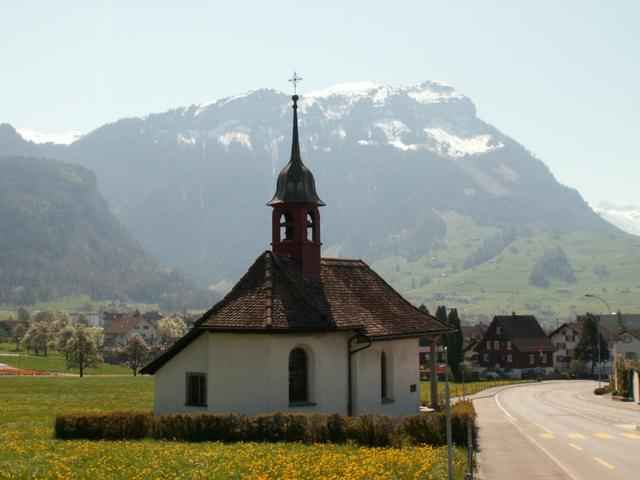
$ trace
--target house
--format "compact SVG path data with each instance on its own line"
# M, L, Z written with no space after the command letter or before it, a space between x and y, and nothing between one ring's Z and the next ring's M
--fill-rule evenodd
M159 334L157 322L147 318L145 316L123 315L112 320L104 329L104 345L107 347L118 347L124 345L130 336L137 334L141 336L150 347L156 347L159 343Z
M640 360L640 329L625 329L618 332L617 337L613 343L612 355L615 360Z
M299 149L297 115L297 96L293 96L293 137L291 159L278 176L276 193L268 204L272 209L272 249L261 254L227 295L196 321L187 334L141 370L142 374L155 374L155 412L232 412L249 415L272 411L337 413L342 414L383 413L402 415L418 411L420 404L420 387L418 355L419 337L426 335L435 340L440 334L453 331L450 327L410 304L362 260L321 258L320 207L325 206L317 195L313 175L302 162Z
M556 349L553 355L553 366L560 371L568 371L571 362L574 358L575 352L575 348L578 342L581 329L580 323L576 322L565 322L554 330L548 334L549 339Z
M494 370L509 377L524 378L533 376L543 373L550 373L552 366L552 356L555 348L534 316L528 315L514 315L495 316L487 330L478 342L477 349L479 366L485 370Z
M90 327L104 327L104 314L100 313L90 312L73 312L68 314L70 323L74 325L78 323L82 316Z

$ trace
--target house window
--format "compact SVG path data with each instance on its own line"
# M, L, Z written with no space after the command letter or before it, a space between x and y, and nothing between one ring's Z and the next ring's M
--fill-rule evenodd
M380 366L381 368L381 397L383 400L388 398L387 370L387 360L386 355L383 351L381 354Z
M281 215L280 220L280 241L290 241L294 240L294 219L293 214L289 212L286 212Z
M494 350L499 350L500 348L500 342L497 340L495 340L494 343Z
M507 341L506 343L507 347L507 350L511 350L512 346L511 348L511 341Z
M487 350L491 350L491 341L489 340L487 340L486 344L486 348Z
M529 362L530 364L534 364L535 362L535 356L532 354L530 354L529 357Z
M547 355L545 354L541 354L541 359L542 363L546 363L547 359Z
M313 212L309 211L307 214L306 219L306 236L308 241L314 241L315 233L315 217Z
M484 353L486 354L483 354L483 360L484 362L488 362L488 356L489 358L488 354Z
M206 406L206 374L202 373L194 373L188 372L186 375L186 404L196 406Z
M307 354L303 349L298 347L293 349L290 353L289 358L289 403L302 402L309 402L308 391L308 367Z
M148 325L144 325L143 328L144 330L148 330L149 328L149 326Z
M496 328L496 334L499 335L501 334L501 328L502 327L498 326Z
M507 357L507 361L508 363L512 363L513 362L513 358L512 354L508 354Z

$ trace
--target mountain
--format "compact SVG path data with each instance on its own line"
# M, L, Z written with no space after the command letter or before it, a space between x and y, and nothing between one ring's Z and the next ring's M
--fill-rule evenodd
M0 217L2 224L0 237L0 303L25 304L86 292L96 299L121 299L160 304L167 308L175 308L193 303L203 306L211 301L211 296L205 294L185 275L164 267L138 244L111 213L104 198L98 193L94 175L85 168L52 160L8 156L0 158Z
M303 159L316 176L319 194L329 207L323 211L323 240L325 249L343 256L359 256L371 261L394 253L416 259L445 236L447 211L468 216L479 224L505 228L543 228L560 231L581 230L608 232L614 229L591 210L576 191L558 183L545 165L518 143L478 117L472 101L449 86L434 81L406 88L361 81L303 95L300 112L300 128ZM264 206L272 194L277 173L288 160L290 146L291 112L289 95L264 89L206 103L137 118L124 119L99 128L68 145L38 145L22 140L19 148L0 139L0 150L24 148L92 168L113 211L136 238L167 263L193 273L203 285L238 277L257 253L269 246L270 211Z
M592 208L603 218L620 229L628 233L636 235L640 235L640 206L631 205L625 206L619 206L607 201L602 201Z
M327 206L321 210L324 255L364 258L415 303L460 305L459 311L485 314L528 310L544 318L554 318L580 307L585 289L608 287L619 295L621 307L636 308L621 291L633 291L640 268L635 253L640 247L635 237L630 239L594 212L577 191L558 182L543 162L516 141L477 117L473 101L452 87L435 81L404 87L360 81L302 95L299 112L302 158L315 176L318 193ZM52 157L91 168L113 212L138 241L168 265L190 272L202 286L236 281L261 251L270 247L271 211L265 204L274 193L276 176L289 159L292 115L290 96L274 90L261 89L218 100L107 124L66 145L28 142L11 125L0 125L0 153ZM528 279L544 253L562 247L577 280L570 284L551 276L546 287L531 285ZM596 274L605 262L610 276Z

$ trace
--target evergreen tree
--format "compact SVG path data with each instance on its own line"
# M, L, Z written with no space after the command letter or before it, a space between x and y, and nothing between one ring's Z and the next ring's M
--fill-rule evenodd
M450 311L446 322L452 327L456 329L456 331L450 334L445 335L444 339L444 343L447 348L448 364L450 367L455 380L460 382L461 376L460 364L463 362L463 337L461 329L461 323L456 308L452 308Z
M600 343L600 354L601 360L606 360L609 356L609 352L607 344L598 330L599 321L592 313L588 313L584 316L579 318L579 322L581 326L581 332L575 350L575 359L587 362L591 362L591 376L594 376L595 365L598 360L598 340Z

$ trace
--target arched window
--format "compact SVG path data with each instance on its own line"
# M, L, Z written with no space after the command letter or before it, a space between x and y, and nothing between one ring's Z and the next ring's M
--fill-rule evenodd
M306 402L309 400L308 391L308 361L306 352L301 348L295 348L290 352L289 359L289 402Z
M294 238L294 219L293 214L289 212L286 212L281 215L280 220L280 241L292 241Z
M315 219L314 215L312 211L307 212L306 221L306 237L308 241L314 241L315 227Z
M388 379L387 374L387 360L386 355L383 351L381 354L380 366L381 374L381 398L384 399L388 398L388 387L387 383Z

